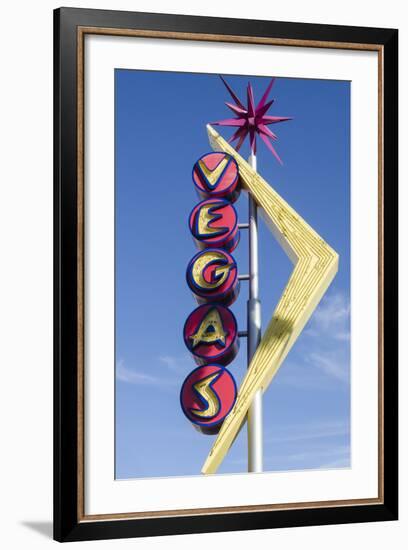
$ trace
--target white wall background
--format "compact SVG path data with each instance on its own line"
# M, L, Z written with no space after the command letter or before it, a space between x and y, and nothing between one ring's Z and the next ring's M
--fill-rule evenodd
M1 244L0 291L0 409L1 413L0 474L0 545L9 550L16 548L44 549L51 546L52 521L52 10L61 4L48 0L29 2L25 0L14 3L9 2L2 6L0 106L0 240ZM270 530L82 543L76 543L76 548L135 547L143 549L164 548L189 549L193 545L197 550L227 546L290 549L307 548L336 550L370 545L370 550L384 549L389 546L396 550L406 549L408 534L408 400L405 395L408 379L407 316L401 314L400 397L400 520L396 522ZM400 98L408 98L408 21L404 16L404 2L399 0L357 2L353 0L330 2L326 0L288 0L281 2L226 0L223 4L217 0L194 3L187 0L89 1L65 2L65 6L178 13L333 24L396 27L400 29ZM408 260L407 249L408 217L401 215L400 264L400 282L408 281ZM406 154L401 154L400 177L400 210L408 205ZM400 101L400 151L405 152L408 146L407 122L407 103ZM400 288L401 310L408 309L407 284Z

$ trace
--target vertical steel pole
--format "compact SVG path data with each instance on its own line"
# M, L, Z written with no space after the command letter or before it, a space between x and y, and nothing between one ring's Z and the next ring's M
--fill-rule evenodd
M261 304L259 298L258 244L258 232L257 205L252 196L248 193L249 201L249 273L250 277L249 282L249 298L247 304L247 324L248 328L247 345L248 367L261 339ZM248 412L247 428L248 438L248 472L263 472L263 445L262 390L259 390L255 395L251 406ZM253 152L249 158L249 163L255 171L257 168L256 156Z

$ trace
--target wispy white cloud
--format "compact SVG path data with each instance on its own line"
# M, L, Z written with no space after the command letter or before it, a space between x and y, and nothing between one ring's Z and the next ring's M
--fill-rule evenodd
M333 292L327 294L322 300L312 317L307 328L305 329L305 333L309 335L318 337L327 336L334 339L342 341L346 341L350 339L349 321L350 317L350 302L343 292Z
M346 468L348 468L351 466L350 459L350 455L348 451L348 453L344 455L324 463L319 466L319 469Z
M305 361L306 354L298 361L292 358L283 365L281 372L280 370L273 384L277 384L294 388L304 391L313 390L324 390L328 388L328 380L326 376L322 376L322 372L316 369Z
M348 465L349 461L350 451L349 445L338 445L340 446L320 447L313 448L303 452L294 453L287 456L287 460L294 462L303 462L313 460L326 459L326 461L318 465L318 468L328 468L330 463L332 465L337 465L341 462Z
M158 356L158 360L164 365L171 371L178 374L188 374L190 365L194 365L194 360L193 363L190 355L184 354L179 356L165 355Z
M138 385L170 386L178 384L180 382L176 379L166 378L159 376L154 376L134 368L130 368L126 366L123 360L119 360L116 365L116 379L122 382Z
M350 340L349 324L350 318L350 301L344 293L338 291L328 292L313 315L303 334L296 353L290 355L289 359L285 366L281 376L277 379L280 383L301 389L325 389L333 386L333 382L345 384L349 383L350 367L349 344Z
M274 444L291 443L314 440L319 440L338 437L344 437L349 435L349 424L343 420L334 420L330 421L315 422L304 424L288 425L283 429L277 428L270 434L265 434L265 442Z
M342 382L349 382L349 363L345 359L343 354L336 351L332 352L324 351L320 352L310 352L307 357L307 362L317 367L327 375L333 377Z
M320 389L320 390L337 389L339 382L343 386L349 382L350 376L349 351L338 347L333 350L327 350L322 347L311 346L307 346L303 352L290 359L283 367L277 378L275 383L280 384L305 391Z
M275 471L287 471L312 469L317 470L336 468L345 468L350 467L350 446L347 444L335 444L325 445L320 443L300 449L298 448L293 449L285 447L282 448L280 453L275 449L271 449L270 454L266 449L264 460L266 468Z

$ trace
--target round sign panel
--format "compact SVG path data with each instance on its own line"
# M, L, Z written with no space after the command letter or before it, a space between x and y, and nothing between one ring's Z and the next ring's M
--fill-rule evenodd
M239 342L237 324L234 314L229 309L218 304L206 304L198 307L190 314L185 323L184 328L184 340L188 349L194 357L195 361L200 365L209 363L213 361L223 365L227 365L234 359L238 352L239 348Z
M187 267L186 278L189 286L199 303L218 302L229 305L235 301L239 291L239 283L236 263L233 257L226 251L219 249L207 249L194 256Z
M233 203L239 196L240 191L238 166L234 158L226 153L220 152L211 152L201 157L195 164L193 170L193 181L199 196L202 198L225 198Z
M239 233L237 221L237 214L235 208L229 201L222 199L208 199L199 203L192 211L189 218L189 226L195 242L198 248L217 247L221 247L231 251L237 246L239 239Z
M201 366L192 371L185 380L182 386L180 396L181 407L186 417L193 423L196 428L204 433L211 434L217 434L223 421L233 408L237 394L237 390L235 380L231 374L226 368L216 364L208 364L210 365Z

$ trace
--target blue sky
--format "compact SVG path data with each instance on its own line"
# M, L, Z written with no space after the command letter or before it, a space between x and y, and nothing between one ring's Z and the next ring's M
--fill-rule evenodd
M115 91L116 333L116 478L198 475L215 438L196 432L179 407L179 393L183 380L197 366L185 349L182 333L184 321L196 304L185 282L185 267L196 251L188 227L188 215L198 200L190 177L194 162L210 149L205 130L206 123L230 116L224 102L230 98L217 75L120 70L115 70ZM294 120L273 126L279 139L275 146L285 165L280 166L261 142L258 147L258 171L340 255L340 267L336 278L264 396L264 469L269 471L345 467L350 465L350 269L349 114L350 82L278 78L272 90L275 102L269 114L281 116L294 116ZM262 221L260 227L260 283L263 328L267 325L292 270L292 265ZM245 472L247 467L246 432L243 428L219 470L220 473ZM249 77L254 87L255 100L259 100L270 79L261 77L229 76L228 81L243 100ZM228 367L239 385L246 371L246 343L244 339L237 357ZM238 300L232 307L241 330L245 328L247 283L243 282ZM247 272L247 236L243 230L240 244L233 254L242 273ZM247 221L247 195L243 193L236 204L240 222ZM224 137L230 137L232 128L220 129ZM240 151L245 157L250 153L247 143Z

